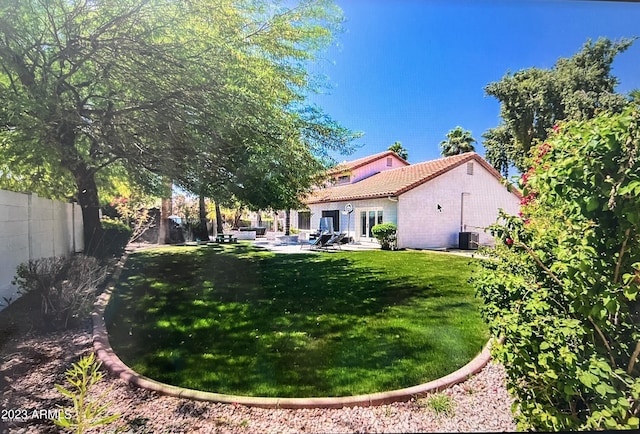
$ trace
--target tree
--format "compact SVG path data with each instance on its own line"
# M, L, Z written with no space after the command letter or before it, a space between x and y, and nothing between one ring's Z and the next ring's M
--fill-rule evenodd
M484 135L489 139L483 144L487 150L487 160L499 170L504 170L504 156L521 172L525 171L524 158L531 149L544 141L555 124L562 120L575 120L590 119L600 112L608 110L618 112L626 105L626 98L614 91L617 80L611 73L611 65L617 54L624 52L634 41L630 39L623 39L618 42L613 42L605 38L600 38L594 43L590 40L572 58L560 58L552 69L529 68L512 74L508 73L499 81L490 83L484 88L486 93L498 99L501 103L500 114L503 123L496 129L490 130Z
M402 146L401 142L397 141L387 149L393 152L394 152L403 159L406 160L408 159L408 151Z
M471 144L477 142L472 136L470 131L464 130L462 127L458 126L456 128L449 131L446 136L448 140L443 140L440 144L442 156L452 156L475 151L474 146Z
M530 167L522 176L520 185L524 196L519 217L506 215L490 229L498 241L495 250L486 252L491 256L474 275L474 284L484 303L482 312L493 334L504 338L503 344L495 346L494 355L505 365L509 389L517 402L519 430L539 431L639 429L640 404L640 181L637 175L640 171L640 110L634 104L618 114L603 111L590 120L562 122L543 144L538 145L526 162Z
M497 127L487 130L482 136L484 139L484 146L486 150L485 158L492 164L495 169L502 173L506 179L509 174L509 168L513 163L518 167L523 167L525 155L521 152L517 152L513 145L513 141L511 133L506 125L502 124Z
M293 8L275 7L268 1L195 0L178 2L124 0L95 2L83 0L0 0L0 97L5 104L0 111L0 130L3 146L0 152L3 162L21 159L27 163L1 167L3 177L19 184L22 178L38 183L39 172L47 175L43 180L61 175L64 188L73 183L75 199L82 205L87 253L94 253L102 236L98 191L100 176L115 173L141 185L160 184L163 176L182 184L195 184L195 179L182 179L198 165L213 167L224 165L228 154L249 154L248 150L268 144L280 143L283 131L290 133L293 122L303 118L296 107L304 107L304 94L310 87L305 63L313 59L313 53L330 41L342 18L329 1L302 0ZM307 137L306 130L315 128L322 137L334 133L334 125L308 120L304 127L298 124L298 137ZM221 168L233 173L238 166Z

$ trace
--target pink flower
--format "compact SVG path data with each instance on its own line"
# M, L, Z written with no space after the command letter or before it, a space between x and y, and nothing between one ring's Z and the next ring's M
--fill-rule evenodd
M514 241L510 238L507 238L505 241L508 246L514 245L513 244Z
M559 131L560 127L557 125L555 125L552 127L553 131L557 133Z

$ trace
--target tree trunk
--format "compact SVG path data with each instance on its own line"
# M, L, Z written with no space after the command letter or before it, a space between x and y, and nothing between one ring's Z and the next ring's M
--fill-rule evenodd
M216 222L216 234L222 234L223 232L223 224L221 211L220 207L219 202L218 200L215 200L215 204Z
M291 213L290 209L286 209L285 214L285 226L284 230L285 232L285 236L289 236L290 234L290 221Z
M77 199L82 211L83 219L84 253L91 256L99 256L101 244L103 243L104 233L100 219L100 209L97 186L95 179L95 171L88 167L76 149L76 131L73 123L62 121L56 124L55 132L58 147L61 155L60 164L73 175L77 189Z
M161 207L159 227L158 238L158 244L171 244L171 239L170 222L169 217L172 211L172 201L171 197L172 193L171 181L164 181L168 191L164 192L167 197L161 199Z
M74 175L78 189L78 202L81 207L83 218L84 248L85 254L92 256L99 256L101 246L104 240L104 232L101 225L100 216L100 210L97 186L95 180L94 174L83 165L77 165L74 171Z
M201 193L199 197L199 219L200 223L197 230L195 234L196 239L203 241L209 241L209 236L207 228L207 214L205 204L205 196Z

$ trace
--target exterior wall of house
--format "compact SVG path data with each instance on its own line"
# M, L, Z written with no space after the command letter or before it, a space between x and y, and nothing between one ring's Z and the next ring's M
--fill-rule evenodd
M17 288L11 284L16 271L17 266L31 259L64 255L84 250L83 239L82 213L79 205L43 199L34 194L24 194L0 190L0 310L4 302L3 297L17 299Z
M473 175L467 173L467 164L463 164L436 178L401 195L398 204L398 247L403 248L457 248L459 244L459 232L478 232L480 245L493 245L496 241L483 229L496 222L499 207L511 214L517 214L521 201L515 194L511 193L491 174L478 163L473 161Z
M370 241L361 235L362 231L360 216L361 211L382 211L383 223L392 223L397 224L397 202L385 198L381 199L357 200L346 202L341 202L310 204L309 207L311 211L311 230L314 231L319 228L320 219L323 211L337 211L340 219L339 231L346 232L357 241ZM354 210L350 216L343 214L347 203L351 203Z
M354 169L351 174L351 183L357 182L374 174L386 170L398 168L407 165L396 156L392 155L372 162L364 166ZM390 165L388 165L388 159L390 159Z
M372 175L386 170L398 168L407 165L406 163L394 155L389 155L357 168L350 171L345 172L345 174L349 174L349 182L336 182L336 184L347 183L354 183L359 181ZM337 180L339 175L334 178Z

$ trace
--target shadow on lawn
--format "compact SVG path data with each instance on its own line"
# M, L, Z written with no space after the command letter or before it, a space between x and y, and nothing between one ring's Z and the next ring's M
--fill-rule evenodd
M390 278L387 273L354 260L352 252L330 255L275 255L241 244L218 250L206 248L185 248L184 253L156 251L136 254L131 256L105 314L112 345L117 354L134 369L158 381L217 392L269 396L335 396L357 394L412 385L422 380L423 370L400 366L408 360L428 365L428 360L420 359L434 347L434 337L414 326L424 314L420 303L454 294L404 279ZM443 312L434 312L439 321L449 321ZM469 307L448 305L439 304L453 311Z

